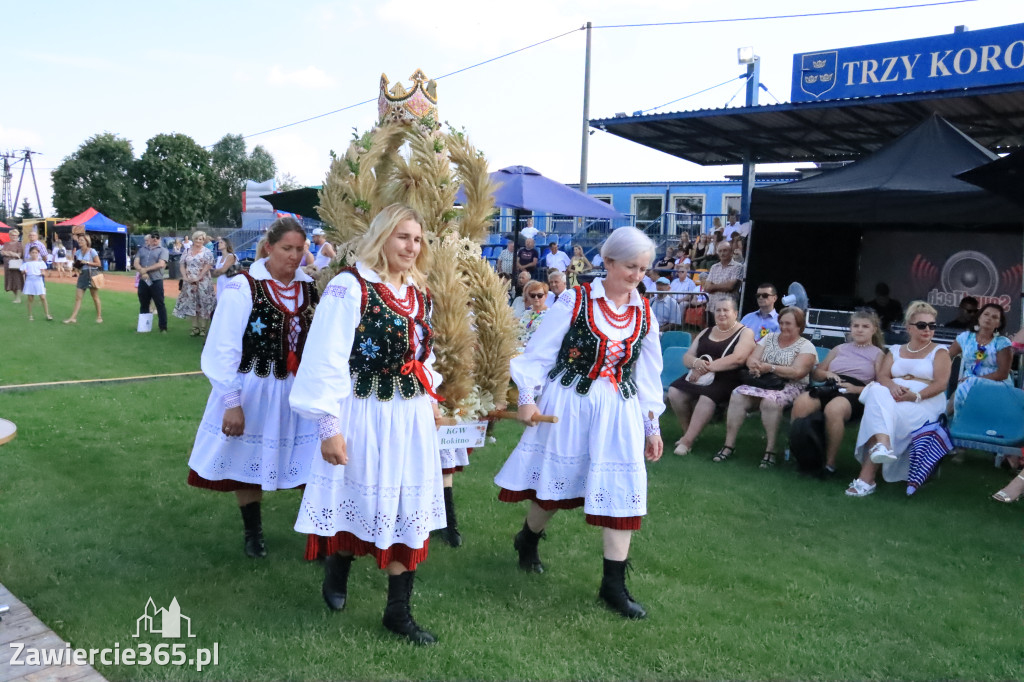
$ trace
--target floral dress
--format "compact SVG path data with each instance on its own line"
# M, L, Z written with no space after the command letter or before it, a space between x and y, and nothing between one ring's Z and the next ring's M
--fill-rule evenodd
M977 343L977 335L973 332L963 332L957 336L956 340L962 349L962 358L959 381L953 398L954 404L954 412L959 410L971 389L980 381L994 381L981 378L998 370L998 353L1004 349L1011 347L1011 340L1004 336L998 334L988 343L982 346ZM1002 383L1012 387L1012 379L1008 376L1003 380L995 383Z
M213 280L210 273L214 265L214 256L208 249L202 248L198 254L193 254L191 250L184 253L181 260L182 277L196 278L205 264L209 266L206 273L198 283L182 281L182 288L173 311L174 316L183 319L195 316L206 319L212 318L216 303L216 296Z

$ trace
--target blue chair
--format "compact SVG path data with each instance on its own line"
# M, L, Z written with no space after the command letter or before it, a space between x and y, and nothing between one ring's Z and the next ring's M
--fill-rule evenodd
M825 360L831 349L815 346L815 349L817 353L818 362L819 364Z
M677 346L686 349L692 344L692 336L690 332L682 331L668 331L661 334L661 345L663 349L667 347Z
M960 447L991 452L997 455L1019 455L1024 444L1024 391L1004 384L983 381L975 384L970 391L964 403L955 415L949 427L954 444Z
M661 379L664 391L667 391L671 383L687 372L682 360L688 348L676 346L662 346L663 362L663 369L661 375Z

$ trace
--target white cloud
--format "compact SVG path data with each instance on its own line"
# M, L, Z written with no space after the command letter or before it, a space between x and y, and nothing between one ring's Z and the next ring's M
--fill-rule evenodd
M317 185L322 184L330 163L329 150L324 146L318 146L309 142L305 136L292 132L281 132L252 139L250 144L263 146L273 155L277 166L278 177L290 172L300 183L307 185Z
M5 150L16 147L22 148L34 146L40 144L42 137L33 131L25 129L9 128L0 125L0 149Z
M272 85L281 86L293 86L308 89L327 89L335 87L336 83L332 77L322 70L314 66L292 71L287 71L279 65L273 65L270 70L267 77L267 82Z

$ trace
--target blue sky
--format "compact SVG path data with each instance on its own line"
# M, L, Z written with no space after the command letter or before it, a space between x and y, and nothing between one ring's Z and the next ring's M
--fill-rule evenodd
M138 156L155 133L181 132L206 146L227 133L251 134L376 97L380 75L405 82L417 67L435 77L582 26L588 20L597 25L763 16L917 4L928 0L832 2L735 0L719 3L684 0L519 0L507 4L470 0L384 0L376 2L237 2L231 0L89 3L39 0L33 3L4 3L5 44L7 106L0 110L0 150L28 147L42 153L35 158L44 208L50 209L49 171L91 135L108 131L130 139ZM788 101L793 53L949 33L959 23L971 30L1024 22L1024 1L978 0L962 4L876 13L687 26L594 30L591 118L650 108L740 75L735 49L751 44L762 60L762 81L780 101ZM495 168L523 163L565 183L579 181L585 33L577 31L547 44L438 81L440 117L466 130ZM353 128L366 129L374 123L375 103L246 140L269 148L280 168L306 184L320 184L327 169L329 151L346 148ZM590 137L589 181L719 179L736 167L700 167L598 131ZM670 111L722 107L739 88L739 81L666 108ZM762 92L762 104L776 101ZM731 103L743 104L742 92Z

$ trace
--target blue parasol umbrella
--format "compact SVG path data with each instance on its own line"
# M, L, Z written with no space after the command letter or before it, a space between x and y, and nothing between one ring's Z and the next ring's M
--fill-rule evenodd
M577 190L542 175L532 168L517 165L504 168L490 174L490 178L497 186L494 195L495 203L497 207L572 216L603 218L623 218L621 214L609 205ZM456 200L465 201L461 188Z

